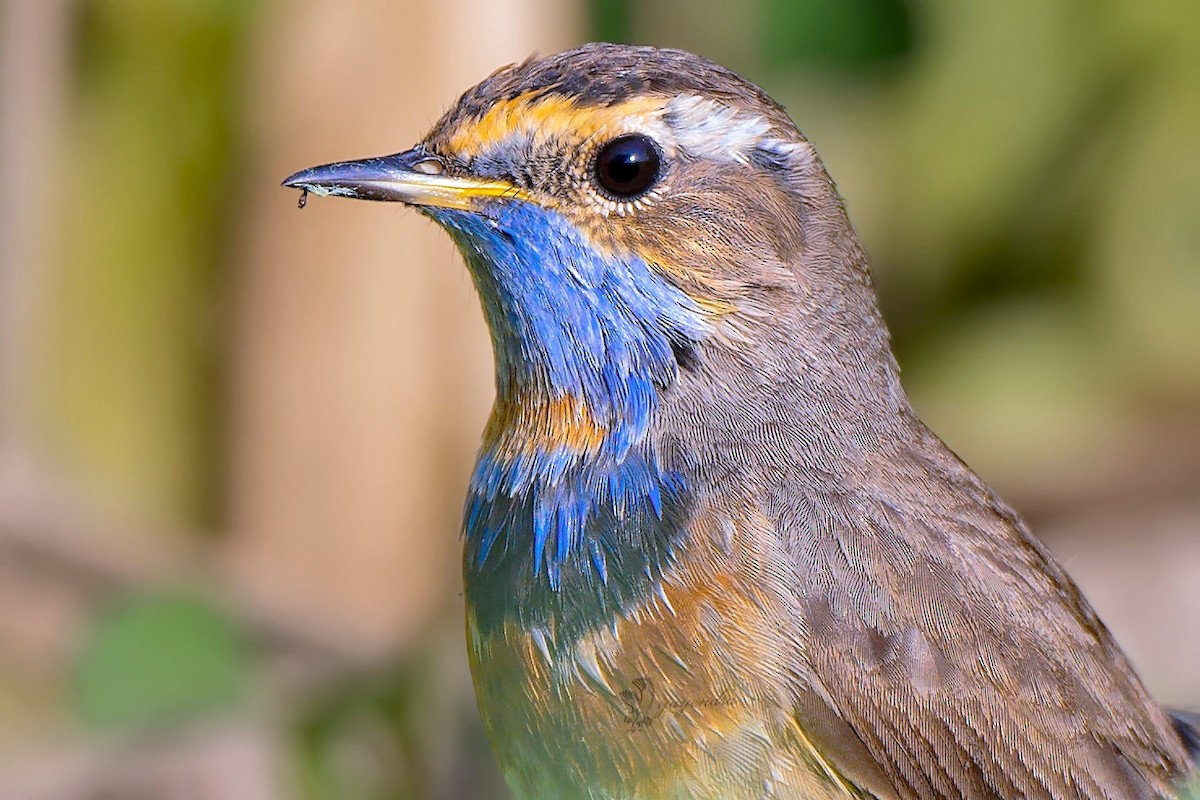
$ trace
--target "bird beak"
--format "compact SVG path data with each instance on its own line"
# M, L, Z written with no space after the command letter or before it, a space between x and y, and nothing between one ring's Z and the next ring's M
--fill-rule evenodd
M400 202L411 205L440 207L467 211L476 210L481 199L524 196L521 191L507 182L468 177L447 176L442 161L419 147L405 152L387 156L333 163L302 170L286 178L281 185L321 196L341 196L367 200Z

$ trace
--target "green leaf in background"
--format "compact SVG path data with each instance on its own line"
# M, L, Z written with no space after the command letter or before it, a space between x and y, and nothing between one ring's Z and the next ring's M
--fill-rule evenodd
M781 66L799 63L850 71L867 69L893 60L908 53L913 43L912 16L905 0L765 0L763 5L762 52L768 63Z
M76 666L77 712L86 722L103 727L161 723L201 712L227 708L236 702L247 679L248 663L240 637L232 623L214 607L194 598L171 594L147 594L128 599L112 613L98 621Z

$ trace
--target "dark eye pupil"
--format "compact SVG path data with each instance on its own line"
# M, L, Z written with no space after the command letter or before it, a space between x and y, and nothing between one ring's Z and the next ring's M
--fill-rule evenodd
M595 165L596 180L602 189L617 198L632 198L648 190L659 175L661 162L658 150L651 140L641 135L628 135L617 138L603 146L598 154Z

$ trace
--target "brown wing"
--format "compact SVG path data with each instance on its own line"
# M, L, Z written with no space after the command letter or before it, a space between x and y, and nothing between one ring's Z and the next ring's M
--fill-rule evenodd
M800 592L810 638L807 649L811 669L834 712L858 737L901 798L1148 798L1168 796L1188 767L1182 745L1165 712L1151 699L1108 632L1062 569L967 468L943 450L945 458L891 468L892 474L871 474L872 497L853 493L794 502L785 533L803 579ZM800 723L820 727L814 718Z

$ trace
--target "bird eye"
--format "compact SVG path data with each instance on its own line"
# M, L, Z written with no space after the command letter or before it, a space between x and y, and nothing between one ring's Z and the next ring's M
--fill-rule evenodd
M597 154L594 166L595 178L600 187L607 193L618 199L629 199L641 194L651 187L659 175L661 166L661 159L658 148L652 140L642 135L632 134L619 137L604 145Z

